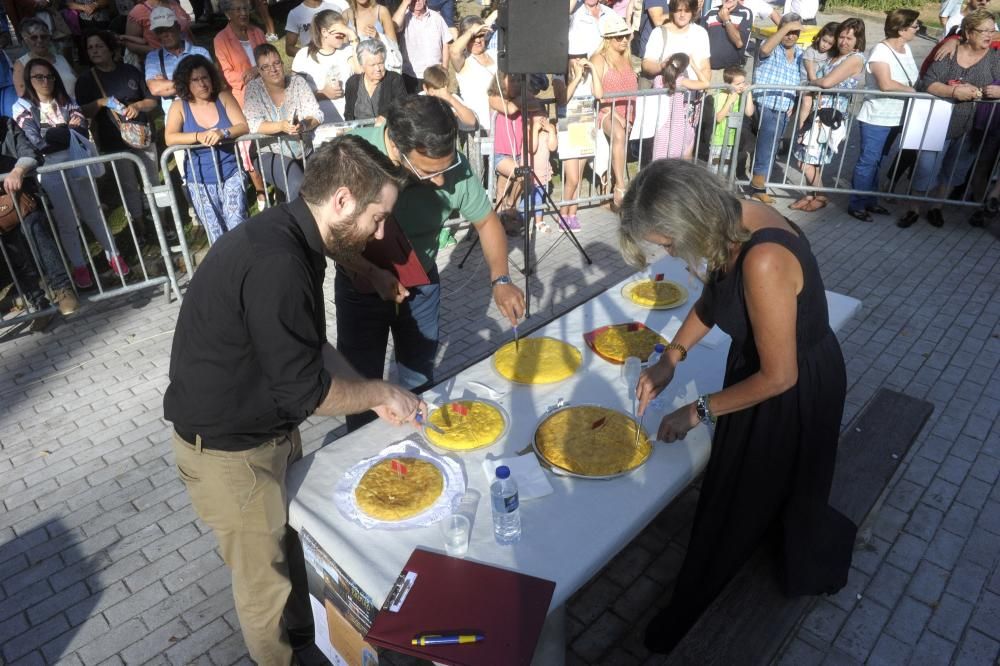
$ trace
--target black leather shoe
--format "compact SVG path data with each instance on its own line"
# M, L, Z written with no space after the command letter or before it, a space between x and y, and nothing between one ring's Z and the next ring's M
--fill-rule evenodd
M907 228L911 226L918 221L919 217L919 213L915 211L908 211L903 217L899 219L896 224L900 228Z
M873 222L873 218L867 211L863 210L848 210L848 214L857 219L864 222Z
M933 226L937 228L943 227L944 221L941 209L933 208L928 211L927 216L928 222Z
M1000 212L1000 198L991 196L986 199L985 206L986 212L993 214Z
M889 215L890 211L882 206L878 205L866 207L866 211L873 214L878 215Z
M985 226L987 213L984 210L980 209L973 212L969 219L969 224L973 227L981 228Z

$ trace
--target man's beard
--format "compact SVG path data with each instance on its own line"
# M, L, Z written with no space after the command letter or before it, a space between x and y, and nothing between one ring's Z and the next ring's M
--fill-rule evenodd
M362 253L372 235L364 235L355 227L359 215L356 215L329 230L330 236L325 248L328 255L336 261L357 256Z

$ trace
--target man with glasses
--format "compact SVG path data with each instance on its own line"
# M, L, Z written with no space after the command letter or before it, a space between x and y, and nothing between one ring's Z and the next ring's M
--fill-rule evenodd
M167 7L156 7L150 14L150 26L162 46L148 53L145 60L145 74L147 86L151 94L160 97L162 110L166 116L176 95L173 79L174 72L181 61L191 55L201 55L211 61L212 57L207 50L181 38L181 30L174 11Z
M431 384L439 337L440 286L436 264L438 240L444 224L456 210L477 228L489 274L493 299L502 314L515 326L525 310L524 294L509 278L506 235L483 186L471 170L467 158L456 150L457 125L452 110L441 100L432 96L409 96L398 101L387 110L385 126L355 129L352 133L363 138L411 173L410 184L401 193L394 209L395 221L405 238L391 238L387 227L386 240L370 245L364 257L338 263L335 287L339 349L362 375L375 379L382 378L389 333L392 333L399 380L404 387L415 388ZM390 255L389 243L410 243L420 264L430 283L414 280L405 287L393 272L379 267L366 258ZM347 418L348 428L353 430L372 419L361 416Z

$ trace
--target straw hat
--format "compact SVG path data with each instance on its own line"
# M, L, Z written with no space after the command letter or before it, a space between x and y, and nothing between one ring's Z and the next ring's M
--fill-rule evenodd
M632 30L622 17L616 14L606 14L600 18L599 25L601 36L607 38L631 34Z

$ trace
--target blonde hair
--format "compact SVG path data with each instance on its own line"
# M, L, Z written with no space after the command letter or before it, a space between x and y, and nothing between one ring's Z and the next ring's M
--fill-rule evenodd
M640 268L648 264L643 244L652 233L669 237L673 244L673 254L686 262L695 276L704 281L709 277L703 274L700 267L704 261L709 273L725 268L731 258L733 244L747 242L751 233L742 226L742 209L739 201L719 179L699 166L679 159L662 159L648 164L632 181L623 199L620 217L619 240L622 254L626 262Z
M993 27L996 23L996 18L993 13L985 9L979 9L968 13L964 16L960 26L960 32L963 41L967 41L969 33L972 30L978 25L982 23L987 23Z

